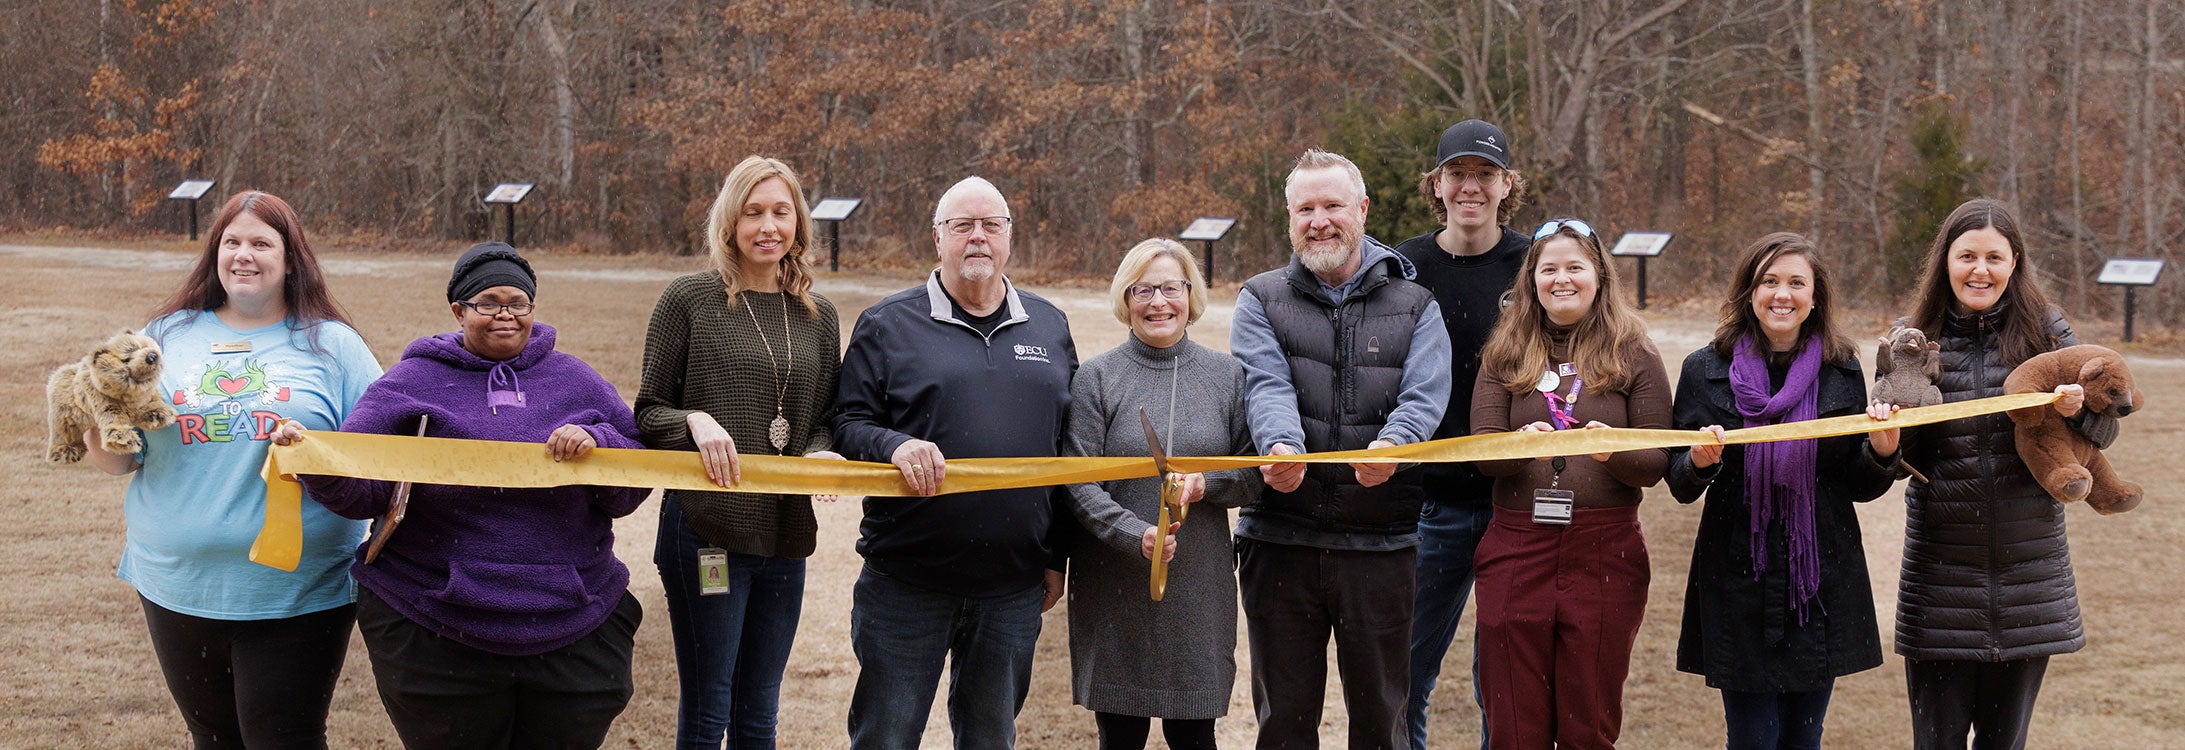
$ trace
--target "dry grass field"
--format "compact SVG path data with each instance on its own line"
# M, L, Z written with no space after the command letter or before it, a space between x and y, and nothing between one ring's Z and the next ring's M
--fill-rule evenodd
M0 246L0 362L0 519L0 747L178 747L188 743L148 646L136 596L112 574L124 534L120 500L126 479L44 463L43 384L47 373L121 327L134 326L176 283L194 257L181 242L138 244L120 250L50 242ZM2133 352L2133 366L2155 409L2130 420L2111 460L2153 495L2137 512L2106 519L2082 508L2071 509L2072 540L2089 642L2083 652L2053 659L2035 725L2034 746L2046 748L2185 747L2185 553L2185 512L2174 489L2185 482L2185 436L2169 417L2185 399L2185 361L2163 353ZM1642 511L1654 563L1652 595L1628 687L1624 745L1636 748L1720 747L1720 699L1698 677L1673 671L1673 650L1698 507L1679 506L1657 486ZM539 254L541 319L561 328L561 344L634 397L645 322L665 281L701 266L696 258ZM821 507L822 541L810 568L805 614L785 687L780 731L784 748L828 748L846 745L845 712L857 667L849 651L847 628L858 504L846 502ZM333 242L320 249L334 289L385 364L413 337L451 329L442 295L451 255L348 252ZM664 599L650 558L658 500L618 524L618 551L633 570L633 590L648 611L636 654L637 695L610 735L612 747L665 747L672 741L676 690ZM1883 748L1909 745L1901 661L1892 656L1884 667L1840 680L1830 715L1828 741L1835 747ZM1060 607L1046 616L1032 694L1019 722L1022 747L1092 748L1091 715L1069 703L1065 615ZM361 642L354 639L330 720L333 747L398 745L377 699ZM1904 516L1900 494L1893 493L1862 508L1867 547L1886 638L1893 609ZM1431 714L1435 747L1466 747L1477 735L1477 714L1469 705L1469 615ZM1123 339L1097 288L1034 285L1071 315L1081 357L1107 350ZM910 275L820 274L819 288L842 308L845 333L863 306L912 282ZM1672 365L1704 341L1709 314L1695 308L1648 313L1661 349ZM1231 714L1218 725L1225 746L1246 747L1253 735L1244 649ZM1225 347L1229 309L1217 305L1193 332L1202 343ZM1345 714L1333 690L1322 734L1331 747L1342 744ZM949 745L945 714L936 710L927 733L928 746ZM2096 328L2088 338L2108 342L2115 333Z

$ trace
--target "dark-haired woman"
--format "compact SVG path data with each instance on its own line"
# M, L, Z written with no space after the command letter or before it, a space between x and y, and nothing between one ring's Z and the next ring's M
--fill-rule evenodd
M1664 449L1644 449L1613 453L1479 462L1481 472L1494 478L1494 516L1476 554L1479 679L1483 690L1491 748L1608 748L1620 734L1623 686L1645 605L1651 570L1637 512L1643 489L1661 480L1669 457ZM1506 310L1485 348L1473 395L1472 433L1610 428L1666 428L1671 414L1671 394L1662 362L1637 315L1619 293L1617 275L1592 227L1574 218L1547 222L1537 230Z
M1708 685L1721 691L1730 750L1803 750L1820 748L1823 722L1836 677L1877 667L1883 659L1855 505L1881 496L1898 476L1896 429L1860 436L1673 450L1667 479L1674 496L1685 504L1706 497L1690 568L1677 661L1679 671L1704 675ZM1869 407L1859 361L1833 321L1831 274L1808 240L1797 234L1775 232L1743 250L1712 342L1685 358L1675 400L1674 425L1679 429L1704 429L1720 436L1725 426L1750 427L1861 413L1887 418L1887 407Z
M832 302L814 292L806 259L815 234L797 174L779 160L753 156L740 162L725 179L709 215L706 238L714 268L677 278L662 292L647 331L642 380L636 403L639 424L648 446L660 449L698 451L713 481L726 489L740 477L739 453L838 459L828 428L840 367L839 325ZM670 490L662 505L654 556L668 599L680 688L677 745L686 748L767 748L775 746L780 687L801 616L807 558L816 550L816 518L810 496ZM727 592L713 592L701 586L701 557L718 553L726 559Z
M2033 708L2049 656L2077 651L2085 644L2065 527L2065 509L2037 484L2015 450L2013 424L2006 414L1992 414L1904 430L1904 459L1930 481L1913 483L1906 492L1907 524L1896 628L1896 651L1905 657L1916 748L1964 748L1969 731L1977 748L2022 748L2026 743ZM1999 200L1975 199L1953 210L1930 247L1915 309L1898 324L1918 327L1941 345L1940 389L1946 403L2003 394L2003 382L2014 367L2037 354L2080 343L2061 313L2046 300L2015 218ZM2106 447L2116 436L2116 420L2084 410L2081 386L2067 383L2052 406L2095 444Z
M160 386L177 407L177 424L143 435L143 449L131 455L105 452L94 435L85 460L114 475L134 473L123 503L128 534L117 574L136 588L164 677L197 747L325 747L326 717L355 617L355 592L347 561L364 532L364 523L341 518L310 502L302 505L303 550L293 573L259 565L246 557L264 513L265 486L260 476L274 425L285 418L319 430L337 427L382 368L331 297L293 208L274 195L250 190L231 197L217 214L198 262L144 330L161 343L166 361Z

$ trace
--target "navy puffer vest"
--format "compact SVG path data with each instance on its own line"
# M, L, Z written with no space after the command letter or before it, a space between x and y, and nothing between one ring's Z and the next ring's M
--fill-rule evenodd
M1269 323L1289 366L1308 452L1363 449L1376 438L1399 402L1403 369L1417 322L1433 298L1429 290L1402 278L1394 269L1399 260L1388 256L1370 267L1340 306L1321 295L1319 280L1295 258L1287 268L1261 273L1244 285L1263 304ZM1270 489L1245 513L1273 515L1293 524L1320 531L1378 534L1405 534L1414 532L1424 495L1419 470L1398 471L1387 483L1370 488L1358 485L1353 468L1344 464L1311 464L1299 489L1288 494Z

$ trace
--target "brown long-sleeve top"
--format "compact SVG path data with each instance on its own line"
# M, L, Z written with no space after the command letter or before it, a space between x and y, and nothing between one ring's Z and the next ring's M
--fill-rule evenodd
M1573 414L1579 425L1595 420L1613 427L1667 429L1671 424L1673 395L1659 352L1645 339L1622 350L1624 368L1630 376L1626 385L1616 390L1597 389L1591 380L1584 386ZM1629 507L1642 501L1642 488L1658 483L1666 473L1670 454L1665 448L1615 452L1603 463L1585 455L1568 456L1557 488L1573 491L1578 508ZM1472 435L1507 432L1534 422L1553 423L1544 394L1529 387L1515 394L1483 373L1475 382L1471 415ZM1500 507L1531 512L1534 490L1548 487L1555 476L1551 458L1483 461L1476 464L1482 473L1495 478L1493 500ZM1567 335L1551 335L1551 362L1569 362ZM1558 392L1567 392L1569 378ZM1576 363L1582 375L1585 363Z

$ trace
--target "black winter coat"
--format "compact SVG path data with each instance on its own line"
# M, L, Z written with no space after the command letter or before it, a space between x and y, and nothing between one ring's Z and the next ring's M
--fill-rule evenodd
M1906 491L1907 523L1896 629L1896 651L1910 659L2004 661L2073 652L2083 647L2084 639L2066 535L2065 508L2036 483L2016 452L2013 424L2006 414L1998 413L1904 430L1905 459L1932 481L1926 485L1915 481ZM1946 403L2004 394L2003 383L2015 364L2002 361L1998 338L2001 306L1975 315L1950 315L1939 333L1931 336L1941 347L1941 375L1938 384ZM2080 343L2060 313L2051 309L2046 326L2051 350ZM2092 435L2094 419L2079 428Z
M1703 675L1711 688L1749 692L1796 692L1822 689L1837 677L1870 669L1883 663L1878 628L1855 505L1881 496L1899 475L1893 457L1886 466L1873 454L1863 434L1820 440L1814 514L1820 565L1819 611L1801 626L1789 605L1789 566L1785 534L1779 521L1767 531L1767 569L1755 579L1749 539L1750 513L1745 494L1743 446L1725 447L1721 462L1705 470L1694 469L1688 449L1674 450L1667 479L1673 495L1684 504L1706 497L1689 574L1677 660L1678 670ZM1678 430L1718 425L1733 429L1743 426L1729 382L1730 361L1707 346L1685 358L1675 397L1674 425ZM1864 380L1856 358L1840 365L1821 365L1817 416L1828 417L1862 413L1867 402Z

